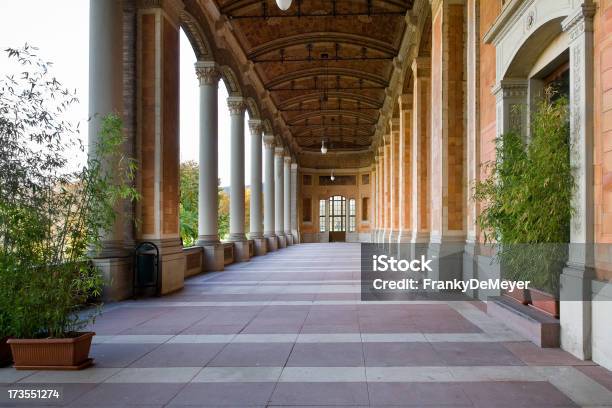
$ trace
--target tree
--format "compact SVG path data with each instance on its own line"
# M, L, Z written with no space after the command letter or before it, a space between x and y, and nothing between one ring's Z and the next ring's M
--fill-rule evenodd
M180 164L180 206L179 210L180 232L184 247L194 246L197 241L198 237L198 179L199 167L197 163L193 161L188 161Z

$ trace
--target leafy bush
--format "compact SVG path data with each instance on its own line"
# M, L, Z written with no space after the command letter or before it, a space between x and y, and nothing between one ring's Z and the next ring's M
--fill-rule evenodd
M504 269L505 278L512 279L531 280L534 287L557 294L559 276L565 262L570 231L570 222L573 211L571 201L575 186L570 159L569 122L569 106L567 97L559 97L553 100L550 91L532 116L530 144L526 144L520 135L512 131L503 135L496 140L496 160L486 164L489 176L475 187L474 199L483 203L483 210L477 220L484 233L485 241L496 244L498 259Z
M101 247L103 237L115 222L117 205L121 199L134 200L139 197L132 185L136 167L135 162L123 154L124 137L120 118L113 114L104 117L95 143L90 148L92 153L81 167L75 166L75 159L85 149L80 142L78 127L64 119L68 109L79 101L70 90L64 88L49 72L49 64L36 55L36 49L26 45L23 49L7 49L8 63L16 64L19 74L0 79L0 334L21 338L65 337L81 329L93 320L97 313L97 309L81 310L89 301L100 296L103 283L101 276L90 259Z

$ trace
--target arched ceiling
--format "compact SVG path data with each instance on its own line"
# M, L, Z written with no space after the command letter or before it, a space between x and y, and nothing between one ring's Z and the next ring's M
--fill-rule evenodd
M266 92L287 126L290 136L304 152L317 151L323 138L333 150L365 152L371 144L389 83L394 70L393 59L397 57L406 26L406 13L413 7L413 0L294 0L290 9L284 12L277 7L274 0L213 0L223 21L230 25L232 34L263 85Z

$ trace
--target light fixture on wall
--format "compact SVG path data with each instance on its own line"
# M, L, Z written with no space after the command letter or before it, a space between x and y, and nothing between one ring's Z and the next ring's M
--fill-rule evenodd
M279 8L284 11L288 10L290 7L292 3L292 0L276 0L276 3Z
M322 141L321 152L323 155L327 154L328 149L327 148L325 145L325 141L323 139Z
M332 169L330 178L332 182L335 181L334 170Z

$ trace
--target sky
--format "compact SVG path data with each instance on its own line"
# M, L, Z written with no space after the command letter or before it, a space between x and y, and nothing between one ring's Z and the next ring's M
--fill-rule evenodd
M21 47L26 43L39 48L39 55L45 60L53 62L52 70L55 77L67 87L76 90L80 100L67 115L71 121L80 121L83 140L87 139L88 93L89 21L89 0L0 0L0 49ZM199 154L198 132L199 124L199 87L194 68L195 55L185 35L181 31L180 42L180 127L181 161L193 160L197 162ZM230 126L229 111L227 107L227 90L221 80L219 86L219 174L222 186L228 186L230 178ZM246 122L248 118L248 112L245 116L245 182L249 185L250 175L250 134ZM6 55L0 55L0 76L7 75Z

